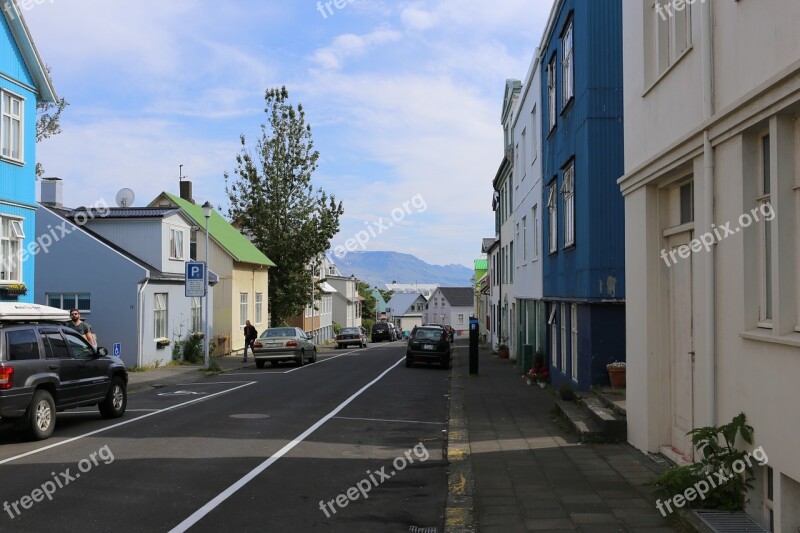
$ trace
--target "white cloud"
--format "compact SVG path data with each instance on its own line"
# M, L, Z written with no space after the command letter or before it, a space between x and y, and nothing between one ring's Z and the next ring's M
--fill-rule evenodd
M362 56L366 54L370 47L376 46L400 40L402 35L393 29L382 28L365 35L347 34L341 35L335 38L331 45L317 50L313 53L312 60L321 67L327 69L339 69L345 59Z

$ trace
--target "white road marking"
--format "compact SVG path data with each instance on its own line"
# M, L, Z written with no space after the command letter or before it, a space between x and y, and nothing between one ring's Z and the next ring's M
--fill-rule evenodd
M0 465L4 464L57 447L94 435L135 422L139 421L152 416L198 402L207 400L219 395L228 393L247 386L255 384L257 382L248 382L239 386L199 398L194 399L146 414L139 417L121 422L81 435L74 437L23 453L6 459L0 460Z
M335 417L335 419L348 420L372 421L383 422L391 422L406 423L421 424L444 425L444 422L435 422L423 421L411 420L389 419L364 418L354 417Z
M362 387L330 412L270 457L226 489L171 530L170 533L181 533L186 531L244 486L304 440L326 422L334 416L398 365L406 360L404 356L370 382Z

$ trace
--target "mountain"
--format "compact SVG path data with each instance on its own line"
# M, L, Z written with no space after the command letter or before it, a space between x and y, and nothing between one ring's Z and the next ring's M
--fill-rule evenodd
M347 253L343 258L332 257L340 272L345 276L355 275L358 279L383 289L385 284L394 282L401 283L436 283L444 287L464 287L472 285L471 281L474 271L462 265L454 264L441 266L429 264L412 255L403 253L384 251L356 251Z

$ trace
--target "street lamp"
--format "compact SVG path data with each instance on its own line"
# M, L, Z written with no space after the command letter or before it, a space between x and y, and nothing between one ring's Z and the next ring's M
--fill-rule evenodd
M208 230L209 220L212 210L212 206L208 200L202 206L203 214L205 218L205 232L206 236L205 249L205 293L204 312L205 314L203 343L204 347L204 365L207 370L209 367L209 359L208 338L209 334L208 325L209 313L208 306L209 294L208 296L209 282L209 267L208 263L209 249L209 232Z

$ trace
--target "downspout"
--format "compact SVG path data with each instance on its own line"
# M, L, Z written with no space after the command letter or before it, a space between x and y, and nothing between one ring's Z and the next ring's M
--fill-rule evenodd
M139 346L137 350L137 355L136 366L138 367L142 366L142 351L144 344L144 331L143 327L144 321L144 300L143 293L149 281L149 277L146 277L143 281L139 283L139 287L137 290L137 303L139 310L137 314L137 335L139 342Z
M709 134L709 124L715 113L714 102L714 42L712 8L712 2L701 2L702 63L703 75L703 112L706 125L703 136L704 150L704 210L708 215L708 219L712 224L716 220L715 211L715 176L714 153ZM716 247L711 247L709 260L705 264L705 291L707 328L704 340L704 350L707 355L706 364L708 398L707 425L717 425L717 381L716 370L717 366L716 325Z

